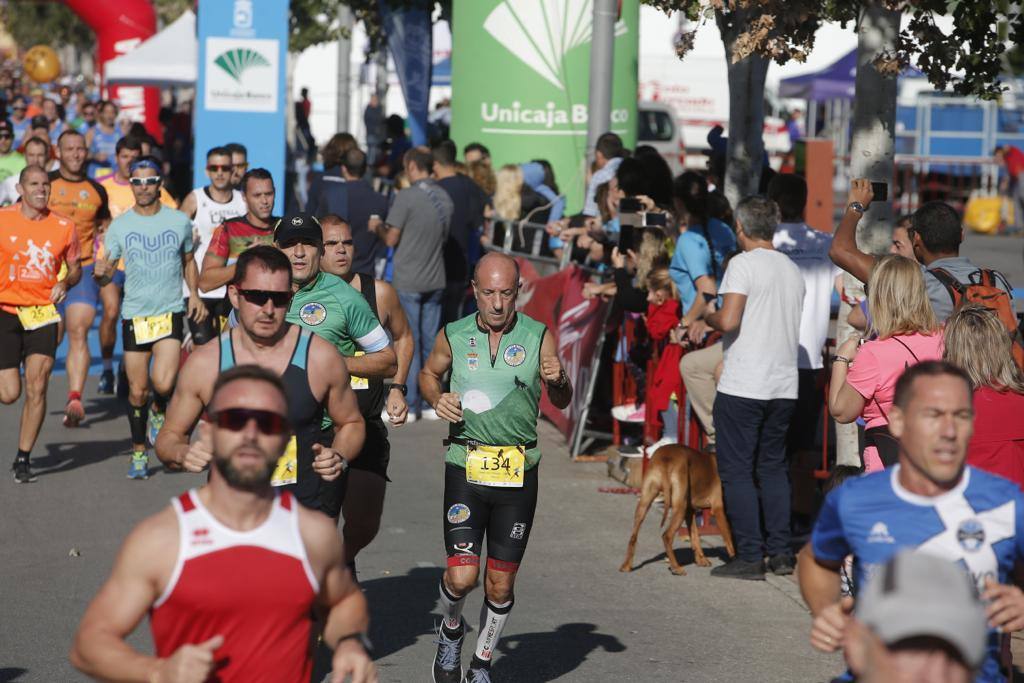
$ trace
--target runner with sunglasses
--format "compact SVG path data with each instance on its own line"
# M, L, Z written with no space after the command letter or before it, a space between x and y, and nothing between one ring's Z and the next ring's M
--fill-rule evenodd
M185 214L162 205L159 200L161 186L160 165L154 157L142 157L131 164L130 184L136 203L134 207L113 221L104 238L104 256L96 260L93 275L101 286L110 282L116 271L118 259L123 257L125 270L125 295L122 307L123 362L129 383L128 418L132 443L132 454L128 477L132 479L148 479L148 457L146 443L155 444L178 373L186 307L179 284L184 277L191 293L187 308L188 318L201 322L208 314L198 296L198 271L194 260L191 223ZM153 389L150 401L150 383Z
M294 438L275 470L272 484L290 488L302 504L322 511L321 492L331 490L348 465L348 460L357 456L365 439L364 423L343 362L337 350L325 340L284 320L292 297L290 263L283 253L272 246L256 246L242 253L235 265L235 279L228 287L228 294L239 324L221 335L218 342L198 347L184 363L164 426L156 442L156 454L169 468L200 472L208 467L213 453L199 441L190 444L189 435L211 399L217 373L239 364L255 364L274 372L284 381ZM325 414L331 419L334 429L322 429Z
M322 641L333 649L331 680L374 683L377 679L366 636L369 619L367 602L342 565L342 548L334 524L324 516L296 505L291 494L271 488L273 468L289 441L290 397L278 374L251 364L223 372L210 389L210 423L202 426L200 441L214 462L207 485L176 497L169 507L141 522L124 542L110 576L88 608L77 631L70 659L79 670L96 679L128 681L273 681L277 683L307 683L313 673L314 614L325 614ZM136 651L125 640L148 614L156 656Z
M26 165L25 157L14 148L14 139L15 133L11 122L6 119L0 118L0 184L8 178L17 176Z
M196 188L183 200L181 209L193 220L193 235L196 242L196 262L201 272L205 257L213 241L215 231L227 220L236 220L246 215L247 205L243 193L233 187L231 153L226 147L214 147L208 151L206 159L206 173L211 183L203 187ZM189 324L194 345L201 345L216 337L220 329L220 319L230 313L230 307L226 299L226 287L220 286L206 291L200 290L203 302L211 314L201 325Z

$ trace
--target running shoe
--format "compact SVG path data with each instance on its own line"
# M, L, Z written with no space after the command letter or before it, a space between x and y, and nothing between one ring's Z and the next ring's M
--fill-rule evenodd
M113 371L108 369L103 371L100 378L97 391L102 395L113 395L115 392L115 380Z
M17 458L12 467L14 479L17 483L31 483L37 481L37 477L31 470L28 458Z
M148 414L147 435L148 441L151 446L155 446L156 439L165 422L165 413L156 410L151 406Z
M613 418L620 422L641 423L645 422L645 404L638 405L634 403L630 403L613 407L611 411Z
M78 427L80 423L84 420L85 414L84 407L80 399L69 399L65 408L65 414L63 420L64 427L73 428Z
M132 454L130 468L127 476L129 479L140 480L148 479L148 454L145 452L136 452Z
M467 671L464 679L464 683L491 683L490 670L487 668L476 668L470 667Z
M461 660L461 649L465 634L465 623L463 619L460 623L460 635L454 639L448 637L443 624L438 628L437 649L432 671L434 683L462 683L463 677L463 670Z

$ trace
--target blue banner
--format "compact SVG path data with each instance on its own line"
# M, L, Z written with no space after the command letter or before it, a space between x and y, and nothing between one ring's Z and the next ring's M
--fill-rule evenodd
M408 124L413 145L424 145L428 143L428 117L432 62L432 27L430 10L409 8L394 10L388 7L387 0L380 0L380 6L388 47L396 68L408 110Z
M206 152L211 148L235 142L247 146L249 168L264 167L272 173L277 191L274 211L279 216L283 210L285 183L286 108L290 102L285 90L288 47L289 0L201 0L198 4L197 30L199 47L199 72L193 122L195 139L194 160L195 186L205 185Z

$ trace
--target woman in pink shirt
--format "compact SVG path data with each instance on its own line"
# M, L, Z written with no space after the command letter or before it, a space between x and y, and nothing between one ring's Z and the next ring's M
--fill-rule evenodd
M988 309L976 304L968 304L956 311L947 321L945 332L945 359L965 369L973 384L974 429L967 456L967 464L1010 479L1024 490L1024 376L1014 361L1010 339L1000 319Z
M862 416L866 423L865 448L862 458L866 472L878 471L895 463L898 456L898 442L888 433L888 416L892 403L896 381L906 368L924 360L941 359L943 340L928 298L921 269L916 262L898 255L886 255L875 265L868 283L868 307L876 340L863 342L859 336L853 336L839 347L833 360L829 398L829 411L838 423L850 423Z

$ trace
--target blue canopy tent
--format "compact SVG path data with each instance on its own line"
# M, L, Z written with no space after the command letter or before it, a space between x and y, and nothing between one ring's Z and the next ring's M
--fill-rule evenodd
M797 98L815 102L821 102L839 99L850 99L854 97L857 62L857 50L854 49L820 71L782 79L779 86L779 97L784 98ZM899 78L920 78L924 73L913 67L907 67Z

